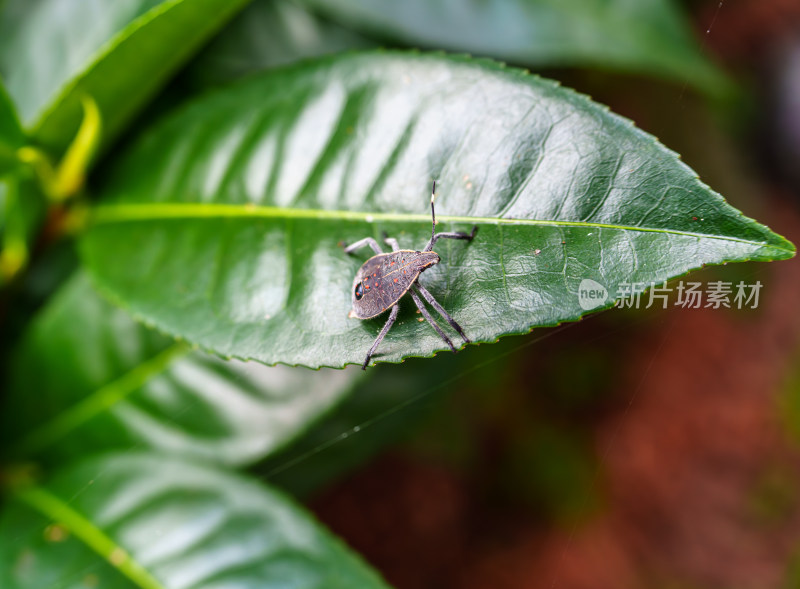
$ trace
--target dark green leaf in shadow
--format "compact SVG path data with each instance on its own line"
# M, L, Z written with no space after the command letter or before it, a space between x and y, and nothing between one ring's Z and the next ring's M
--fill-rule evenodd
M201 52L188 69L187 76L200 86L218 85L260 71L306 58L319 56L346 50L374 47L375 43L360 35L336 24L325 20L313 14L293 0L254 0Z
M353 28L408 45L468 52L475 55L508 60L516 64L543 67L579 66L634 72L690 84L707 92L716 93L727 90L731 82L699 51L699 46L674 0L471 0L456 2L445 0L301 0L322 14Z
M12 170L17 164L16 150L20 147L24 145L25 137L18 120L14 105L7 93L0 77L0 177Z
M199 46L245 4L247 0L127 0L108 2L89 0L38 0L25 9L15 0L4 9L0 5L0 21L7 19L14 23L4 25L0 39L0 74L5 78L8 91L18 107L23 124L38 141L59 152L65 148L77 130L82 115L80 98L83 94L93 96L103 115L104 139L107 143L122 130L127 122L167 80L172 72L190 57Z
M430 236L429 195L431 178L439 181L440 230L480 230L472 242L442 240L435 248L443 260L420 279L476 342L492 342L501 336L577 319L586 313L578 298L579 283L590 278L606 288L610 296L601 307L611 306L626 282L658 283L704 265L734 261L786 259L794 255L795 246L730 206L657 140L589 99L542 79L486 61L457 57L376 52L333 57L269 73L204 97L152 129L128 151L100 191L106 200L94 213L94 224L82 241L82 257L103 290L137 316L167 332L225 356L318 367L360 363L384 321L348 319L353 275L370 252L348 257L338 244L388 232L405 248L421 248ZM410 310L407 300L397 324L389 333L375 359L394 362L447 349L440 338Z
M218 359L175 342L132 320L127 314L99 298L82 274L71 280L35 320L22 343L11 370L7 404L2 414L4 446L19 458L42 454L51 463L98 449L144 447L231 465L247 464L279 450L350 392L362 372L357 370L315 372Z
M5 589L41 589L45 587L79 587L173 589L193 587L330 589L383 588L388 586L352 552L319 525L303 509L278 492L249 478L154 455L130 453L97 458L63 469L44 486L21 487L0 515L0 585Z
M8 199L9 197L8 192L9 188L7 180L3 179L4 180L0 180L0 234L1 236L5 228L7 213Z

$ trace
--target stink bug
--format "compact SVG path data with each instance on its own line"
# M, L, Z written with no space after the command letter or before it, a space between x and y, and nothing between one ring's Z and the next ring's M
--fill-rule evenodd
M422 296L458 333L465 343L470 343L462 328L418 281L420 273L440 262L440 256L431 250L438 239L443 238L472 240L477 230L475 225L471 233L449 232L436 233L436 223L434 207L435 185L434 181L431 195L432 237L422 251L401 250L396 239L384 235L384 242L392 248L392 253L384 253L374 238L368 237L344 248L347 254L368 245L376 254L365 262L357 272L352 286L352 309L349 316L361 319L371 319L391 309L389 317L368 352L362 366L365 371L374 352L396 320L399 309L398 301L408 292L421 313L455 354L456 350L450 339L435 321L423 304L418 295Z

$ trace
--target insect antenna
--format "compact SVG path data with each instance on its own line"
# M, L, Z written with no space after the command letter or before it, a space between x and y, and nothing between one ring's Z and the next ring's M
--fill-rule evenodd
M435 241L435 231L436 223L434 205L436 184L435 180L433 182L431 196L431 201L432 227L432 236L430 244L432 248L432 246Z

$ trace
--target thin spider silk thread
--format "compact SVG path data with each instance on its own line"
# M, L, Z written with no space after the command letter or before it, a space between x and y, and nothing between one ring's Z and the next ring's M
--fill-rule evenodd
M399 403L379 414L356 425L294 458L272 469L263 475L263 479L268 479L302 463L321 452L348 438L352 435L357 434L408 407L427 398L432 394L501 359L542 341L573 326L578 323L567 323L551 329L541 336L524 343L510 350L497 355L465 370L461 373L431 387Z

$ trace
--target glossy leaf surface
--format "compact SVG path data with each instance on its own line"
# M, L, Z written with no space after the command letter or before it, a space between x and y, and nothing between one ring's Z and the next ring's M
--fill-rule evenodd
M791 258L795 246L730 207L655 139L585 97L543 79L468 58L367 52L328 59L254 78L198 100L146 134L128 153L100 191L106 202L95 211L95 224L82 242L83 258L102 289L133 313L161 329L223 355L292 364L337 366L360 362L384 321L348 319L353 275L371 251L348 257L338 244L388 232L405 248L422 248L430 235L429 196L431 178L438 179L440 230L480 229L473 242L442 240L435 248L443 260L420 279L476 342L493 342L500 336L576 319L586 313L578 299L580 281L591 278L607 289L610 297L599 307L611 306L623 283L661 281L710 263ZM447 348L404 300L404 309L375 360L394 361Z
M197 48L248 0L116 0L112 2L97 2L93 0L41 0L34 2L11 0L4 10L0 5L0 20L5 20L0 37L0 73L5 79L8 91L18 107L23 124L37 140L59 152L64 149L76 131L81 118L80 96L84 94L92 96L99 106L103 117L105 142L110 141L140 108L166 81L171 73L191 55Z
M168 589L195 587L321 589L381 588L387 586L362 561L288 498L252 479L153 455L129 453L98 458L64 469L45 485L20 489L16 498L9 502L0 516L0 585L6 589L40 589L44 587L82 587Z
M727 83L723 75L702 55L690 29L674 0L449 0L408 0L401 2L390 0L302 0L327 17L356 29L401 42L407 45L468 52L475 55L503 59L517 64L544 67L576 66L623 70L663 77L716 93Z
M233 465L249 463L272 454L306 430L311 424L350 391L362 371L308 371L233 361L225 362L167 338L143 326L99 297L82 274L73 279L35 320L14 361L8 390L9 403L2 413L4 446L18 458L43 455L50 463L86 453L100 447L107 449L145 448Z

